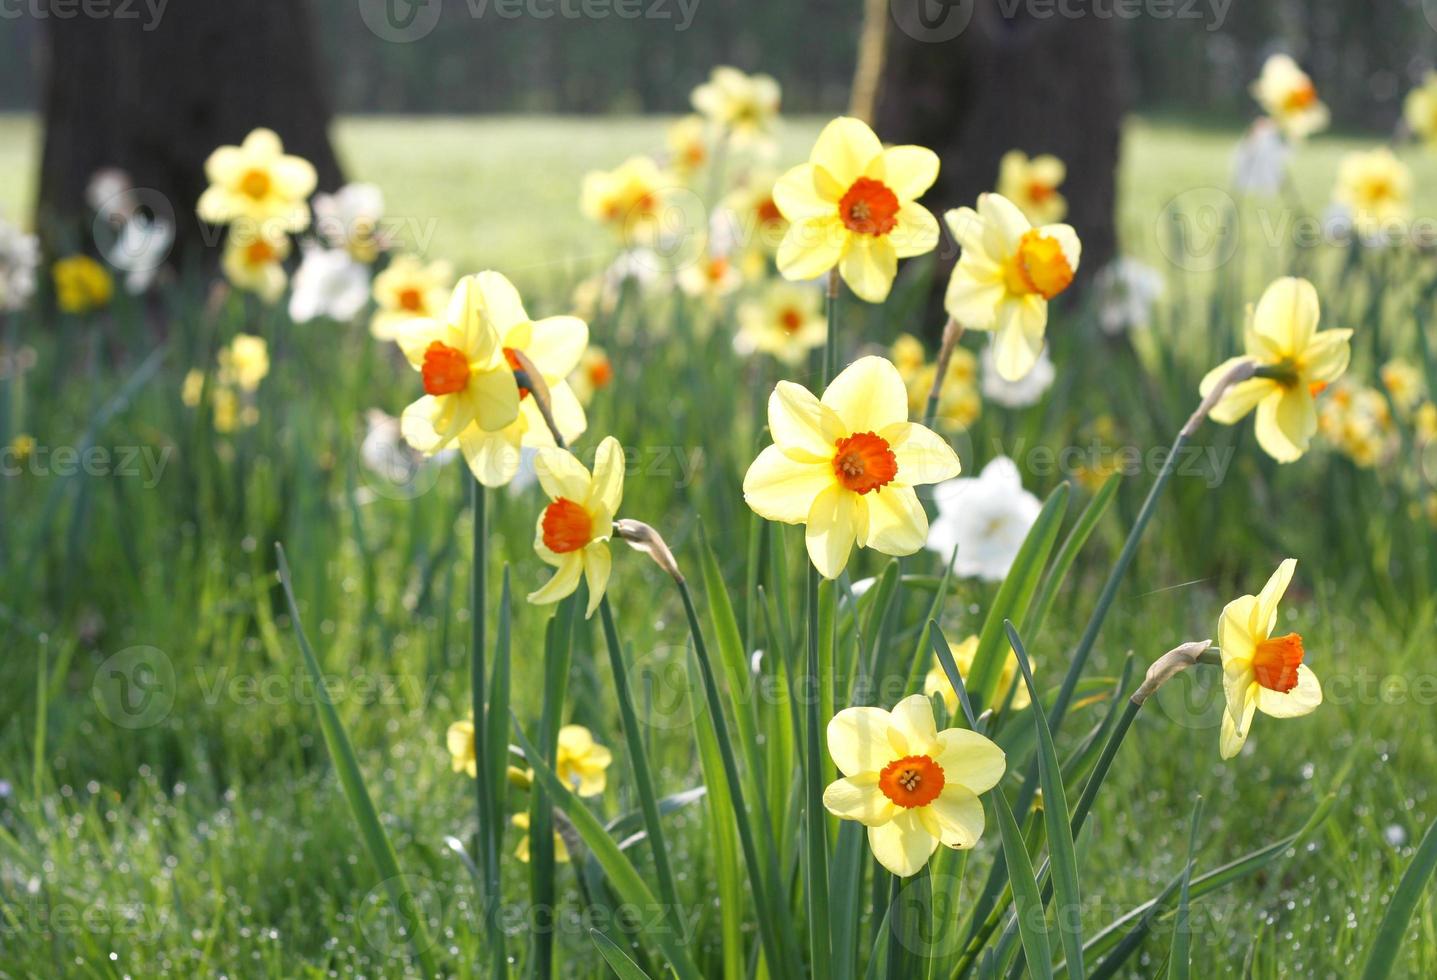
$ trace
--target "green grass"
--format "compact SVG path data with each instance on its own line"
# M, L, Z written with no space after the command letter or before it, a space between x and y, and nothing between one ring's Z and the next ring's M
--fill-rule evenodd
M473 836L473 783L450 770L444 729L468 711L468 522L464 476L451 466L413 499L387 498L356 462L364 409L398 410L414 396L413 374L359 330L317 323L298 328L238 300L204 315L196 283L171 290L165 360L120 401L110 402L158 344L148 325L123 306L106 326L73 318L11 321L40 359L0 410L0 445L23 429L47 447L78 446L93 422L95 445L170 451L164 471L137 478L35 474L0 479L0 780L0 975L403 975L407 950L325 749L313 693L274 572L273 542L285 544L304 623L382 821L446 970L480 977L483 934L472 876L444 842ZM1433 797L1431 530L1405 512L1422 494L1322 451L1286 468L1262 458L1247 425L1203 428L1196 442L1233 456L1222 480L1178 474L1099 637L1089 675L1115 676L1129 650L1143 663L1182 641L1213 635L1223 602L1258 588L1283 556L1301 559L1282 625L1302 633L1329 702L1309 718L1256 721L1248 754L1220 763L1211 671L1162 691L1140 715L1076 844L1086 938L1182 873L1193 798L1204 797L1194 877L1295 831L1329 791L1336 808L1312 841L1256 876L1191 905L1193 976L1353 976L1377 930L1383 904L1437 810ZM609 255L576 211L579 174L661 145L660 124L646 120L354 120L340 122L337 141L355 176L382 183L392 214L433 222L428 254L512 274L537 310L562 310L574 278ZM725 319L708 334L666 296L593 321L593 337L613 354L620 379L594 402L583 451L611 432L632 450L623 513L661 528L696 589L703 581L697 524L702 518L742 623L765 629L744 588L750 516L738 493L744 469L764 439L757 407L779 372L732 356ZM1197 377L1234 343L1247 288L1212 300L1207 277L1195 277L1170 300L1140 352L1100 337L1085 308L1055 317L1052 335L1061 380L1038 408L1011 412L990 405L959 448L970 472L998 451L1043 446L1166 445L1193 403ZM658 682L635 693L660 798L703 782L686 704L688 630L676 590L645 556L616 545L611 600L632 670ZM1127 134L1121 223L1135 252L1161 256L1151 219L1175 193L1224 184L1231 136L1135 122ZM1352 372L1365 378L1392 351L1416 357L1413 295L1391 286L1429 273L1370 258L1345 282L1324 258L1317 275L1328 322L1362 325ZM1153 473L1128 477L1036 636L1024 635L1040 690L1053 691ZM183 375L240 328L268 336L276 364L261 389L258 426L220 438L177 397ZM578 626L564 720L588 725L617 756L595 814L642 826L598 620ZM713 830L703 801L663 817L692 954L705 975L717 975L724 946ZM587 903L605 904L597 875L560 865L558 958L567 976L605 976L589 927L632 938ZM491 581L507 561L519 597L548 576L530 548L540 500L534 491L491 496ZM513 709L532 737L541 710L545 611L514 603ZM841 359L913 329L911 290L880 309L843 308ZM528 869L511 858L518 836L504 833L505 924L513 956L527 955ZM1437 907L1421 901L1397 968L1406 977L1437 973ZM1298 193L1317 208L1347 140L1317 139L1298 163ZM963 581L940 619L953 639L978 631L997 590ZM916 649L932 596L909 587L899 595L889 646L897 659ZM788 560L766 584L792 599L774 629L802 621L800 541L785 533ZM28 175L35 130L16 118L0 120L0 166ZM135 728L113 708L117 672L160 698ZM960 887L960 910L971 902L1001 841L993 815ZM1161 923L1131 970L1154 976L1173 943ZM1056 737L1064 757L1105 707L1085 705ZM1294 257L1250 249L1243 273L1255 281ZM774 828L783 861L801 850L796 813ZM817 123L790 122L785 160L800 155ZM656 945L644 940L623 950L657 978ZM32 183L0 184L0 206L15 214ZM940 564L926 552L903 562L904 573L934 574ZM642 844L625 850L651 888L656 879ZM762 702L759 723L786 725L786 708ZM1046 495L1059 476L1030 472L1027 486ZM855 579L884 567L869 554L852 569ZM36 729L42 703L44 745L35 779ZM935 892L958 872L935 864ZM784 807L784 769L768 803Z

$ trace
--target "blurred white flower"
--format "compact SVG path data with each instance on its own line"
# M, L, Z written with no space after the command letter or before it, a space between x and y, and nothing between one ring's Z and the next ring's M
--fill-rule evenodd
M19 310L35 292L35 271L39 261L38 239L33 235L23 233L17 228L0 218L0 310Z
M91 209L109 223L118 224L128 219L134 212L137 204L131 180L127 172L116 167L106 167L94 172L86 186L85 199Z
M1056 374L1054 365L1045 346L1029 372L1015 381L1008 381L1000 375L994 362L992 343L983 348L981 355L981 388L983 396L986 400L1008 408L1023 408L1035 404L1053 383Z
M348 321L358 315L368 301L370 292L370 277L368 268L343 249L306 244L301 263L293 278L293 289L289 306L289 316L298 324L323 316L338 321Z
M1271 198L1278 195L1286 178L1291 148L1276 124L1266 118L1259 118L1236 145L1232 159L1232 186L1236 192Z
M506 490L510 496L520 496L538 482L535 464L537 453L537 448L532 446L521 446L520 451L520 459L519 468L507 486Z
M1165 294L1165 280L1158 270L1135 259L1122 257L1115 260L1099 272L1096 281L1099 303L1099 322L1104 332L1113 335L1134 329L1145 329L1149 324L1154 304Z
M113 244L104 250L105 257L114 267L125 273L125 288L131 295L138 295L148 290L167 257L174 242L175 230L172 224L164 218L149 218L137 211L124 221Z
M366 431L360 446L360 460L370 472L395 485L404 486L413 483L420 468L442 466L457 456L457 450L448 449L427 457L415 450L403 439L398 418L390 415L381 409L373 408L365 412Z
M1007 456L999 456L988 463L977 478L956 478L934 486L934 497L939 513L930 526L927 547L946 559L958 548L953 570L957 575L977 577L989 581L999 581L1004 578L1041 509L1039 498L1023 489L1017 465Z
M312 203L315 230L331 248L347 250L357 261L366 263L373 262L380 251L387 249L392 243L380 228L384 207L383 192L375 185L363 183L349 183L332 194L315 194Z

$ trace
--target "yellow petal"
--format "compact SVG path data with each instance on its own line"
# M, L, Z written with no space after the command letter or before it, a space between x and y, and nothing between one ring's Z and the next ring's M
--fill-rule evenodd
M484 430L495 431L510 425L518 416L520 399L517 385L513 373L505 367L473 374L466 389L453 397L469 403L473 417Z
M485 487L497 487L507 485L517 472L520 464L520 433L516 424L495 432L489 432L472 423L461 432L458 439L460 451L476 479Z
M820 194L816 181L816 168L811 164L802 164L787 171L775 184L773 190L773 201L785 219L791 222L834 214L836 202L824 199Z
M1278 462L1291 462L1300 458L1307 450L1311 437L1317 431L1317 416L1314 399L1307 388L1298 386L1271 394L1258 404L1255 419L1255 432L1260 446Z
M876 773L897 757L889 740L890 715L887 711L874 707L850 707L839 711L828 723L826 733L828 750L835 765L845 776L854 777L864 773Z
M910 555L921 549L928 536L929 522L922 505L912 487L894 484L886 486L861 496L858 501L861 517L858 538L858 544L889 555L900 556Z
M939 237L939 228L937 220L927 209L915 203L908 203L901 206L896 218L897 224L886 237L891 243L898 258L908 258L924 254L936 248Z
M816 498L810 511L806 525L805 543L811 560L820 574L829 579L836 579L846 566L857 535L856 494L836 484L824 491Z
M781 241L776 258L778 269L786 279L798 281L816 278L826 273L838 264L850 237L849 233L836 214L793 221Z
M840 274L856 296L868 302L878 303L886 299L897 273L897 253L887 236L875 237L864 235L850 235L849 245L839 261Z
M979 196L977 212L983 219L983 246L987 255L996 260L1003 260L1017 251L1022 236L1032 229L1031 224L1016 205L1001 195L994 193L986 193Z
M1043 349L1048 304L1039 298L1028 296L1008 300L999 305L993 343L994 365L999 375L1007 381L1021 380L1033 369Z
M976 794L985 792L1001 781L1006 769L1006 756L995 742L980 734L964 729L946 729L937 735L939 750L934 759L944 771L945 786L951 783L963 787Z
M881 865L891 873L899 877L910 877L923 868L939 843L939 839L928 831L913 810L899 814L884 825L868 828L868 837L871 850Z
M771 393L768 404L768 418L770 433L776 445L793 459L816 462L832 460L836 440L845 434L844 424L832 408L824 404L802 385L780 380Z
M580 552L572 552L563 556L562 561L549 581L539 589L529 594L526 599L532 604L541 605L554 603L572 594L577 588L584 569L584 562Z
M1258 596L1253 622L1254 628L1263 630L1260 639L1268 638L1276 627L1279 605L1289 586L1297 563L1296 559L1288 558L1281 562Z
M940 831L942 844L952 848L965 849L974 847L981 837L985 826L984 808L976 795L961 785L947 782L945 769L945 782L943 790L928 808L936 818Z
M475 299L486 327L502 336L515 326L525 322L529 319L517 290L505 276L495 271L482 271L475 276ZM470 344L474 343L478 338L470 337Z
M585 578L588 586L589 596L586 617L592 617L605 593L611 570L611 556L607 545L601 542L594 542L582 549L582 561Z
M889 740L897 756L912 755L936 756L939 748L938 738L931 701L927 695L915 694L902 699L894 706L889 719Z
M1220 732L1220 754L1223 759L1231 759L1239 753L1245 743L1256 707L1256 700L1250 700L1247 705L1240 720L1236 722L1229 711L1223 713Z
M796 461L786 455L775 444L764 449L750 466L744 478L743 489L745 501L756 514L765 519L788 524L805 523L816 497L836 482L831 463Z
M965 255L972 255L992 261L1000 260L1002 256L990 256L986 251L984 235L987 221L973 209L966 206L944 212L944 220L951 233Z
M1075 273L1079 268L1081 256L1081 243L1074 229L1066 224L1048 224L1038 229L1042 236L1057 241L1071 270Z
M307 161L297 156L283 156L273 162L270 168L270 175L277 191L284 197L296 200L307 199L314 191L317 183L316 169Z
M547 380L559 381L576 369L588 344L589 332L587 324L581 319L571 316L554 316L530 323L530 336L523 350Z
M1222 424L1234 424L1251 411L1264 397L1275 389L1276 383L1267 379L1252 379L1229 387L1210 414L1213 420ZM1228 359L1208 372L1201 381L1199 388L1200 395L1205 398L1218 384L1225 377L1241 363L1252 360L1250 356L1245 355Z
M1306 349L1317 326L1320 314L1316 290L1308 280L1292 277L1286 277L1277 280L1270 285L1259 300L1253 315L1252 329L1285 355L1296 355Z
M1322 703L1323 695L1320 683L1314 672L1303 663L1297 667L1298 676L1297 683L1289 692L1280 692L1259 686L1256 702L1257 708L1270 717L1281 718L1299 717L1313 711Z
M448 335L448 327L443 322L428 318L412 317L400 322L395 326L393 338L412 367L416 369L422 368L426 350L436 340L443 342L451 339Z
M824 807L840 819L855 820L869 826L878 826L891 820L898 812L898 807L889 800L879 788L874 773L866 773L863 777L838 779L826 788L823 797Z
M1258 609L1257 597L1250 595L1244 595L1228 603L1220 615L1218 630L1218 642L1224 665L1233 660L1250 665L1258 641L1266 636L1254 636L1252 625Z
M592 484L588 500L592 504L601 506L610 518L618 512L622 498L625 464L622 447L614 437L608 435L601 442L596 452Z
M810 156L810 162L823 170L837 183L847 187L865 173L869 164L884 152L881 143L868 125L852 117L839 117L830 122L819 135Z
M1322 331L1315 333L1302 357L1304 363L1303 380L1328 384L1338 379L1347 369L1350 357L1350 340L1352 329Z
M437 399L433 396L425 395L405 408L401 417L401 433L407 443L416 450L426 455L431 455L441 449L445 441L436 430L434 421L439 409Z
M917 423L904 422L891 425L879 430L878 434L888 443L894 454L898 467L896 480L911 486L936 483L959 475L961 466L958 456L946 439L937 433Z
M589 471L566 449L539 449L535 459L535 471L542 488L551 499L565 498L580 503L588 497L591 481Z
M869 165L867 175L884 183L902 201L912 201L922 196L937 179L940 163L938 155L928 148L914 145L900 145L884 149Z
M870 432L876 434L894 424L908 422L908 395L902 377L895 365L884 357L869 355L857 359L835 377L823 394L821 402L835 413L848 433Z
M993 329L996 322L998 309L1008 295L1001 268L979 253L965 250L950 277L944 300L944 311L967 329L985 331Z

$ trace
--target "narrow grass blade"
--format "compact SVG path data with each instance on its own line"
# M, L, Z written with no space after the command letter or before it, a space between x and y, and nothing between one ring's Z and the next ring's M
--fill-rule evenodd
M652 980L622 949L600 931L591 928L590 933L591 939L606 962L620 980Z
M976 731L978 726L972 703L962 676L952 655L951 648L945 636L935 620L929 620L929 638L934 651L950 683L957 694L963 715L969 729Z
M1002 664L1007 655L1003 620L1025 623L1035 591L1062 524L1070 494L1069 484L1063 482L1050 494L1024 541L985 618L968 680L968 689L975 710L980 712L994 705Z
M551 804L541 785L534 785L531 792L530 809L531 897L537 918L533 932L534 954L534 975L542 980L548 980L553 976L554 910L556 903L556 865ZM556 757L558 733L566 695L568 674L572 653L572 631L576 597L570 596L559 604L556 614L547 624L545 648L543 701L538 739L544 759L552 765Z
M563 783L549 764L543 760L514 718L513 724L516 737L531 763L536 779L540 780L555 804L567 817L621 900L643 910L659 909L659 901L648 888L641 875L594 815ZM645 934L662 952L677 975L684 980L698 980L700 974L678 932L665 924Z
M343 791L376 871L382 879L394 908L405 924L416 959L426 976L436 976L437 968L424 918L400 871L395 851L375 809L347 733L328 691L323 672L308 642L292 587L289 567L282 546L276 545L278 572L303 658L316 692L315 702L323 737L332 759Z
M1403 941L1410 920L1437 866L1437 820L1429 828L1388 903L1386 911L1370 946L1362 976L1363 980L1382 980L1390 975L1403 948Z
M1056 899L1056 921L1071 976L1079 980L1083 977L1081 922L1081 898L1073 837L1069 823L1069 811L1056 747L1043 710L1041 696L1033 677L1030 661L1018 632L1010 621L1005 621L1005 632L1014 651L1029 692L1038 744L1039 777L1045 801L1043 809L1047 832L1051 871Z
M823 747L821 737L822 690L830 681L822 672L820 664L823 636L832 632L832 604L828 606L828 621L821 615L819 573L811 566L807 571L807 669L804 765L805 802L804 851L805 893L811 970L815 976L825 977L831 974L831 942L829 918L827 831L823 802Z
M1060 547L1033 603L1029 619L1024 625L1030 636L1039 635L1052 605L1074 562L1114 498L1122 480L1122 473L1114 473L1107 479L1082 512Z
M1203 806L1203 799L1199 796L1194 805L1191 820L1187 859L1181 878L1178 907L1174 927L1167 972L1169 980L1188 980L1191 967L1191 935L1189 929L1189 914L1191 894L1191 874L1193 869L1199 827Z
M997 815L1002 842L1002 848L1015 901L1022 943L1031 975L1037 980L1052 977L1052 957L1049 931L1030 857L1021 831L1001 788L995 788L989 795Z

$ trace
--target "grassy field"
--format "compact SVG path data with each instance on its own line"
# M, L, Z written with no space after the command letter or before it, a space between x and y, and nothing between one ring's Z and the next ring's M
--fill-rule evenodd
M396 494L358 462L365 409L399 410L416 395L413 373L358 326L289 324L282 314L237 300L206 309L200 283L180 283L167 293L160 322L121 302L102 332L75 317L10 321L39 359L23 382L5 382L0 445L24 430L45 447L110 450L103 472L31 471L0 486L0 976L402 976L412 967L331 765L291 619L275 581L274 543L286 547L306 630L446 973L486 976L474 881L445 841L473 834L473 782L451 771L444 731L468 712L468 474L451 466ZM1191 914L1194 976L1356 976L1389 894L1434 815L1433 537L1410 444L1388 473L1359 468L1327 449L1283 468L1260 454L1250 424L1203 427L1197 442L1214 454L1174 480L1100 635L1082 702L1058 740L1065 755L1097 724L1129 652L1137 668L1181 641L1212 636L1224 602L1259 587L1284 556L1301 560L1283 624L1302 633L1328 702L1301 720L1258 719L1248 752L1227 763L1217 757L1221 694L1210 678L1169 687L1141 714L1079 843L1085 936L1157 894L1183 870L1194 798L1206 801L1194 855L1199 876L1286 837L1324 806L1327 820L1258 873L1195 901ZM1024 464L1026 486L1041 497L1076 476L1074 513L1093 496L1085 471L1039 471L1034 449L1163 447L1195 404L1198 378L1239 342L1242 309L1269 275L1301 265L1319 283L1326 326L1359 326L1352 372L1370 382L1388 356L1418 359L1431 274L1416 256L1299 256L1247 219L1241 264L1196 276L1165 261L1158 216L1175 197L1225 186L1233 135L1134 120L1124 143L1121 222L1128 250L1162 267L1171 287L1150 331L1132 343L1102 336L1089 305L1073 304L1049 328L1060 380L1034 408L989 406L957 442L969 474L1002 451ZM584 453L611 432L631 451L623 512L662 529L707 607L719 589L700 572L704 528L748 644L780 651L800 628L802 537L775 527L761 576L748 562L756 532L738 488L763 435L762 402L778 377L808 377L733 355L730 309L702 311L664 295L593 318L593 336L613 357L618 379L591 406ZM613 246L577 214L579 176L663 144L658 120L343 119L335 135L353 177L380 183L391 215L409 219L429 255L510 274L538 312L563 311L576 278L607 261ZM684 610L668 580L641 554L618 548L611 599L640 699L640 732L664 796L705 781L693 742ZM513 710L526 727L540 716L547 613L521 600L548 575L531 548L541 498L535 490L490 496L491 638L501 564L513 578ZM1142 466L1122 484L1031 646L1041 689L1051 694L1155 473ZM717 891L732 837L697 803L665 818L693 955L708 976L749 975L729 959ZM587 725L617 756L593 811L628 835L641 824L598 618L576 630L564 720ZM179 399L182 378L239 329L267 337L273 358L254 427L221 437ZM559 868L557 941L563 976L604 977L588 928L628 937L654 977L659 963L642 930L607 917L601 872L583 860ZM764 731L765 782L783 874L798 880L799 835L786 705L761 698L750 707ZM905 577L886 638L898 681L930 663L921 639L941 562L923 552L900 562ZM843 305L840 362L924 327L913 285L882 309ZM33 189L36 132L29 120L0 122L0 210L21 214ZM977 895L1000 844L990 808L989 831L970 859L935 866L958 900L954 925L926 939L942 950ZM1320 212L1341 154L1363 141L1325 137L1302 152L1294 177L1299 200ZM533 923L528 866L506 859L504 925L516 965L527 968ZM1437 905L1426 900L1405 940L1397 975L1437 976ZM939 614L950 637L976 633L998 589L964 579ZM1159 976L1173 936L1165 917L1122 975ZM136 679L135 664L160 699L132 715L114 713L115 677ZM1437 212L1437 162L1412 153L1422 215ZM801 159L819 123L789 121L781 160ZM768 624L749 581L762 577L780 622ZM887 561L866 552L849 577L881 574ZM1032 733L1024 723L1002 734L1014 755ZM651 881L651 860L642 843L627 852ZM757 945L748 894L741 944ZM864 918L862 956L881 923ZM117 461L133 448L131 479Z

